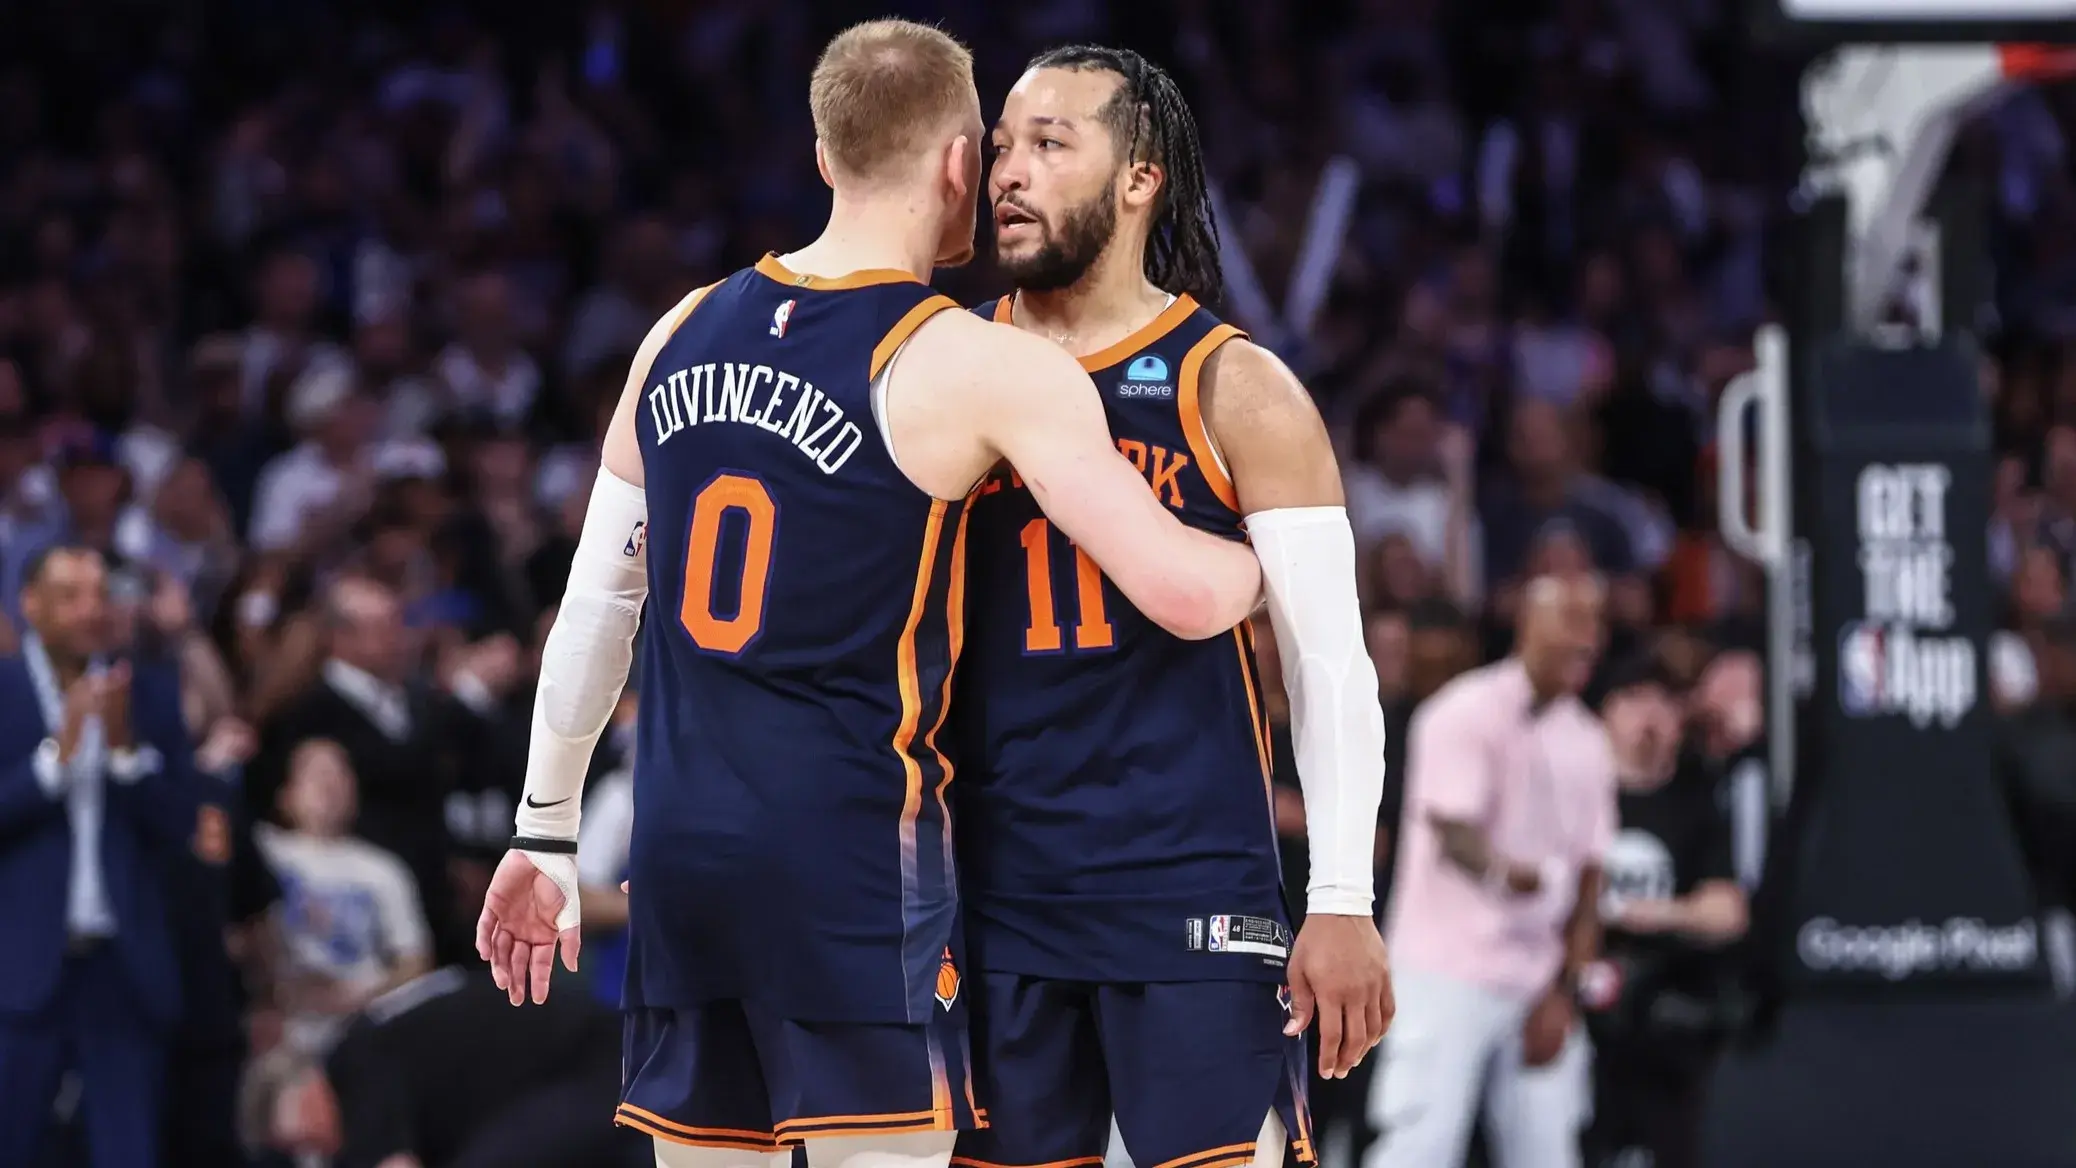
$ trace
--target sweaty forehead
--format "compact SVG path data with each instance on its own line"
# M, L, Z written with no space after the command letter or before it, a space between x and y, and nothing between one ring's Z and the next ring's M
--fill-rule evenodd
M1115 96L1124 79L1104 69L1075 69L1053 67L1029 70L1012 89L1005 104L1002 121L1008 125L1031 120L1043 120L1083 131L1104 129L1100 116L1106 104Z

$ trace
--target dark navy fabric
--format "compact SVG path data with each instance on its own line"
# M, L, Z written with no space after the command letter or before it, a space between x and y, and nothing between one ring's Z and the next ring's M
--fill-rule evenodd
M951 771L936 743L960 638L964 504L927 497L895 465L872 415L870 382L914 327L952 303L900 273L860 273L837 281L795 276L770 259L716 284L679 324L647 373L638 424L650 521L627 545L645 541L651 592L641 654L626 1006L684 1009L741 1000L793 1021L920 1023L933 1016L933 981L953 937L957 906L943 790Z
M982 1113L975 1105L965 1005L957 997L955 975L953 996L928 1021L917 1024L814 1023L780 1017L754 1003L722 1002L691 1010L630 1009L625 1020L627 1081L616 1117L619 1124L674 1142L747 1151L768 1151L814 1138L889 1135L973 1129Z
M988 1106L988 1128L960 1135L954 1162L968 1168L1101 1164L1106 1153L1113 1113L1133 1163L1181 1168L1235 1168L1252 1163L1265 1118L1274 1109L1299 1160L1315 1160L1307 1105L1306 1040L1281 1034L1288 1016L1281 989L1242 981L1113 985L981 972L972 982L975 1089Z
M1271 805L1260 693L1247 626L1199 642L1175 638L1139 613L1045 517L1013 471L1003 468L981 487L968 533L972 619L953 716L962 765L954 791L971 960L975 969L1100 982L1243 980L1281 983L1289 938ZM1244 538L1231 489L1206 436L1197 397L1202 364L1235 331L1184 297L1140 333L1083 361L1100 391L1117 446L1185 523L1228 538ZM975 310L1001 319L999 304Z

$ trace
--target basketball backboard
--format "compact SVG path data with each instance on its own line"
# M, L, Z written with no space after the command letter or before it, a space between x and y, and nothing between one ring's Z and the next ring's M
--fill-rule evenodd
M1752 32L1761 40L1812 47L1851 43L2076 42L2076 0L1745 0Z

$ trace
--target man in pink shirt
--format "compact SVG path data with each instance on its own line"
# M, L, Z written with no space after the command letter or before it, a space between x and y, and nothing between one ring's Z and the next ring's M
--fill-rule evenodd
M1366 1156L1365 1168L1456 1168L1482 1099L1495 1160L1506 1168L1577 1168L1579 1131L1588 1115L1588 1076L1573 1003L1576 974L1597 955L1600 863L1617 830L1613 756L1601 724L1578 699L1601 647L1604 589L1598 578L1579 576L1537 578L1524 595L1516 656L1459 677L1422 705L1410 725L1402 838L1387 931L1394 962L1399 1009L1369 1101L1371 1118L1383 1135Z

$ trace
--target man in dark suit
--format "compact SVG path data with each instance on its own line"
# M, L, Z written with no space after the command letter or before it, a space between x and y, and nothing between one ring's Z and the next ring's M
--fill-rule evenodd
M473 955L472 921L458 916L449 865L446 801L468 739L456 729L456 702L413 682L413 647L395 593L377 581L350 576L333 584L324 602L330 650L320 678L265 731L261 753L247 774L246 799L256 817L272 816L293 750L308 738L328 738L342 745L359 781L360 812L354 833L401 858L413 873L440 960L466 960Z
M22 610L29 630L18 657L0 660L0 887L10 907L0 918L0 1133L0 1168L33 1162L51 1126L54 1104L67 1071L78 1075L81 1111L93 1168L153 1168L156 1164L166 1036L180 1014L179 982L160 881L168 856L191 845L197 826L196 785L175 670L109 660L108 576L100 554L87 548L60 545L36 554L23 571Z

